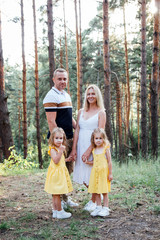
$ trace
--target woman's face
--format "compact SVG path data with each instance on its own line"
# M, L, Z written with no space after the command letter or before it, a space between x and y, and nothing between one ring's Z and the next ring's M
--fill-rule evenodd
M97 102L96 93L95 95L95 90L92 88L90 88L87 92L87 100L89 104L93 104Z

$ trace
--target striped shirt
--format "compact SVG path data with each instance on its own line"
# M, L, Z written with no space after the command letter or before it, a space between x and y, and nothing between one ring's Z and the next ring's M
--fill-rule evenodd
M54 87L52 87L52 89L48 92L43 101L43 105L45 109L46 112L55 112L57 113L56 120L55 120L58 127L61 127L64 131L66 135L67 139L73 138L72 116L72 104L70 96L67 92L63 90L63 92L60 91Z

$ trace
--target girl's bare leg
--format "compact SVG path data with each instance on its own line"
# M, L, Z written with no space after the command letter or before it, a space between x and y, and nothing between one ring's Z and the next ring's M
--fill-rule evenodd
M94 204L96 201L96 194L92 194L92 195L91 199ZM84 182L83 183L88 189L88 185Z
M96 196L96 202L97 206L101 206L101 198L100 194L95 194Z
M103 194L103 203L104 207L108 207L109 205L108 193L104 193L106 194Z
M54 195L52 195L52 206L54 210L56 210L55 206L56 208L55 203Z
M91 199L94 204L96 201L96 195L98 195L94 193L93 192L92 197Z
M62 210L61 205L61 200L60 195L53 195L55 207L55 210L61 211Z

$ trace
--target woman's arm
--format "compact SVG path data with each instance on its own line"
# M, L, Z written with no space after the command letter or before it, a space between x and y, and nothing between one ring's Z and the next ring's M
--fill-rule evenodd
M105 129L106 121L106 115L105 111L101 110L99 113L98 118L98 127L101 128Z
M73 141L72 150L70 154L70 155L74 160L76 156L76 151L77 153L76 149L79 135L79 123L80 115L82 111L82 109L80 109L78 113L77 119L76 126L74 133Z
M59 147L59 151L58 153L55 149L51 149L51 157L54 163L57 164L58 164L64 151L65 151L65 146L63 145L61 145L60 149Z
M106 152L106 156L108 164L109 172L108 180L111 181L112 181L113 178L112 173L112 167L111 154L109 149L107 149Z

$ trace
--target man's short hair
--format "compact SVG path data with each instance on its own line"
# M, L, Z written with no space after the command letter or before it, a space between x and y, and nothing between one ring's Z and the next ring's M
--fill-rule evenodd
M65 69L61 68L57 68L54 72L54 78L56 76L57 72L58 72L65 73L63 72L67 73L67 71Z

